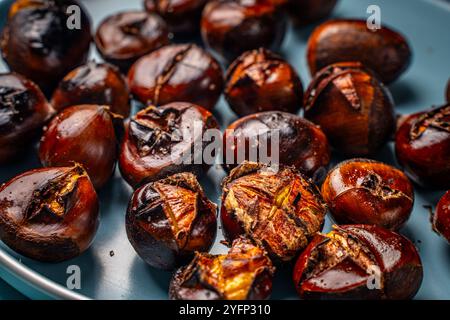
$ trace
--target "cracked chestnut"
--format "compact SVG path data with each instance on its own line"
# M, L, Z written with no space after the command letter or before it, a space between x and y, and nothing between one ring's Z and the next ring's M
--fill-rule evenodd
M373 154L381 148L388 140L395 129L394 103L389 91L371 72L367 70L359 63L350 62L331 65L320 71L313 79L305 95L305 117L321 127L327 136L332 147L347 156L365 156Z
M336 0L288 0L287 7L287 11L294 22L297 26L302 26L316 22L325 18L329 16L335 7L338 1Z
M126 216L126 228L128 239L140 257L148 264L153 267L166 270L170 270L192 259L194 252L207 252L215 241L217 226L216 205L208 200L196 178L192 173L179 173L160 180L145 184L134 192L129 204Z
M412 211L414 202L414 192L412 184L403 172L387 164L367 159L353 159L342 162L330 171L322 186L321 193L327 204L333 218L338 224L371 224L393 230L401 228L407 221Z
M408 67L410 63L412 54L409 46L405 38L400 34L384 26L374 32L368 29L366 20L331 20L322 24L314 30L309 39L307 49L307 59L312 76L326 66L339 62L356 61L363 63L364 65L374 71L382 82L387 84L396 80Z
M177 270L171 281L169 289L169 298L175 300L261 300L268 299L272 290L272 281L275 269L271 261L266 252L263 248L256 246L249 240L244 238L239 238L234 240L232 246L227 254L217 255L213 255L205 253L196 253L194 260L188 265Z
M35 169L21 174L7 182L0 187L0 239L13 250L30 258L46 262L58 262L76 257L89 247L95 235L99 222L99 207L96 192L85 171L80 165L76 164L70 167L46 168Z
M223 76L221 68L218 62L207 52L198 46L191 44L167 45L138 60L131 68L128 74L128 78L130 89L135 98L145 104L152 104L157 106L179 101L188 102L199 105L211 111L216 104L221 94L223 87Z
M286 262L291 260L306 247L313 235L322 229L327 208L317 187L307 178L291 167L280 167L277 171L259 163L245 162L232 170L229 176L224 179L223 186L221 214L221 218L224 235L229 242L239 236L244 235L266 249L270 255L275 261Z
M406 172L414 181L423 186L444 189L450 189L450 104L448 104L428 111L420 112L409 116L398 129L396 134L395 147L398 162L403 167Z
M261 48L259 49L245 52L234 61L229 68L226 75L226 83L224 93L227 101L233 111L240 116L244 116L258 112L275 110L288 112L297 113L302 106L303 102L303 88L302 83L298 75L292 66L286 61L279 56L265 49Z
M372 225L345 225L335 226L329 234L317 234L299 257L296 263L293 274L294 284L300 297L307 299L377 299L402 300L413 298L419 289L423 278L423 270L419 254L413 243L404 236L380 227Z
M439 234L443 237L450 243L450 190L443 195L438 204L436 210L435 214L433 216L432 222L434 231Z

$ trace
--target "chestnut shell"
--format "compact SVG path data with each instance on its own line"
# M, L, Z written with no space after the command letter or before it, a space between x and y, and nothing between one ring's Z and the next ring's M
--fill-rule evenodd
M447 85L446 95L447 101L448 102L450 103L450 78Z
M287 0L287 11L290 16L296 25L302 26L316 22L329 16L337 4L338 0Z
M443 237L450 243L450 189L442 197L437 205L435 214L434 215L432 221L434 231L441 235Z

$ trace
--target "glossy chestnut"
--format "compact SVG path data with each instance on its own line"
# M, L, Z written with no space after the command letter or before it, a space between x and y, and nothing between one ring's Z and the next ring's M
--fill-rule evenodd
M302 26L316 22L325 18L329 16L335 7L338 1L336 0L288 0L287 7L287 11L294 22L297 26Z
M350 62L331 65L320 71L313 79L305 95L305 117L321 127L327 136L331 144L337 151L349 156L364 156L373 154L386 143L395 129L395 121L393 100L389 91L371 72L367 70L359 63Z
M131 68L128 74L128 79L131 91L135 98L145 104L152 104L157 106L179 101L188 102L199 105L209 110L213 109L223 89L223 76L221 68L219 64L211 55L201 48L192 44L182 44L166 46L147 55L138 60Z
M76 257L89 247L95 235L99 223L98 202L96 192L83 168L76 164L70 167L46 168L35 169L24 173L12 179L0 187L0 239L13 250L27 257L41 261L50 262L58 262Z
M346 225L344 226L334 226L334 230L327 234L317 234L306 249L299 257L294 269L294 284L300 296L305 299L379 299L400 300L413 298L419 289L423 278L423 270L420 258L416 248L410 240L401 235L380 227L371 225Z
M443 237L450 243L450 190L443 195L438 204L434 215L432 221L434 230Z

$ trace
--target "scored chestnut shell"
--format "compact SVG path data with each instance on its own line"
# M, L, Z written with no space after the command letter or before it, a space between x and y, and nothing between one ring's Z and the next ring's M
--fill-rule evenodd
M408 117L403 123L397 131L395 142L396 155L399 163L410 177L416 182L421 185L435 188L450 189L450 103L443 106L427 111L414 114Z
M87 104L108 105L111 111L124 117L128 117L130 113L130 95L125 77L114 66L104 63L97 63L92 61L75 69L64 77L53 94L51 103L55 109L59 111L67 107L77 105Z
M409 46L405 38L400 34L384 26L374 32L368 28L366 20L331 20L322 24L314 30L309 39L307 49L307 59L312 76L326 66L339 62L356 61L360 62L375 72L382 82L387 84L392 82L398 78L408 67L410 63L412 54Z
M338 224L372 224L389 229L396 230L403 226L408 219L412 211L414 202L414 192L412 184L403 172L387 164L367 159L353 159L342 162L330 171L322 186L321 192L324 199L327 203L333 218Z
M42 128L55 112L37 85L19 74L11 73L0 74L0 164L10 162L18 156L34 138L38 135Z
M107 106L87 105L81 105L67 108L62 111L54 118L53 118L41 139L39 154L40 160L43 166L62 166L69 165L74 162L82 164L88 173L91 180L96 188L100 188L107 182L114 172L115 165L118 155L118 145L119 135L123 130L122 117L112 114Z
M244 116L258 112L275 110L296 113L302 107L303 101L303 88L302 83L298 75L292 66L286 61L277 55L265 49L261 48L259 49L245 52L234 61L227 71L225 89L224 94L227 101L234 112L240 116Z
M74 0L58 1L34 0L19 0L14 2L10 8L7 24L3 30L1 42L2 55L11 70L19 73L34 81L46 94L50 94L64 75L77 66L86 62L89 50L91 38L91 23L87 12L79 2ZM73 11L67 8L75 5L79 10L78 14L79 24L72 28L68 27L74 22L72 17Z
M287 11L294 22L297 26L302 26L316 22L329 16L335 7L338 1L336 0L288 0L287 5Z
M443 195L438 204L434 215L432 221L434 231L441 235L443 237L450 243L450 190Z
M224 179L223 186L221 216L223 230L225 238L230 241L241 235L244 235L266 249L275 260L285 262L292 260L299 252L305 248L314 234L322 229L327 208L317 188L311 181L294 169L289 167L281 167L277 170L270 170L266 165L250 162L245 162L231 171L230 175Z
M423 270L420 258L416 248L411 241L401 235L377 226L369 225L348 225L344 226L334 226L334 230L327 234L317 234L309 245L299 257L294 269L294 284L300 296L304 299L378 299L400 300L413 298L419 289L423 278Z
M175 272L171 281L169 289L169 298L175 300L261 300L269 298L272 290L272 281L275 269L265 250L262 248L254 245L250 240L243 238L236 238L227 254L217 255L213 255L205 253L197 253L193 261L187 266L181 268Z
M94 237L99 224L98 203L96 192L83 168L76 163L73 167L44 168L36 169L24 173L12 179L0 187L0 239L13 250L27 257L41 261L50 262L58 262L76 257L89 247Z
M200 185L192 173L180 173L145 185L135 191L130 201L126 216L126 228L128 239L140 257L147 263L153 267L168 270L173 269L192 258L195 252L207 252L215 241L217 225L216 212L216 205L207 199Z
M119 166L123 177L132 187L136 188L144 183L160 179L170 174L185 172L191 172L199 176L209 168L209 164L197 158L197 153L204 150L211 142L203 141L202 137L206 130L219 128L217 122L211 113L199 106L182 102L178 102L162 106L158 108L151 106L137 113L125 127L125 134L122 144L119 160ZM201 145L201 150L194 151L196 145Z
M349 156L365 156L373 154L381 148L388 140L395 129L395 120L393 99L388 89L370 72L359 63L348 62L350 63L340 63L329 66L320 71L313 79L305 95L305 117L321 127L327 136L331 144L337 151Z
M201 48L193 44L181 44L166 46L147 55L138 60L131 68L128 75L128 79L131 91L135 98L145 104L152 104L157 106L180 101L193 103L210 110L214 108L221 94L223 87L223 76L221 68L218 62L207 52Z

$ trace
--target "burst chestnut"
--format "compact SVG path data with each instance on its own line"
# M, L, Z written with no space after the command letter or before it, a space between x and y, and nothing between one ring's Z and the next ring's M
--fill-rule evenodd
M436 211L433 217L432 224L433 222L433 229L450 243L450 191L449 189L440 200L437 206Z
M329 16L336 5L338 1L336 0L288 0L287 7L287 11L294 22L297 26L302 26L316 22L325 18Z

